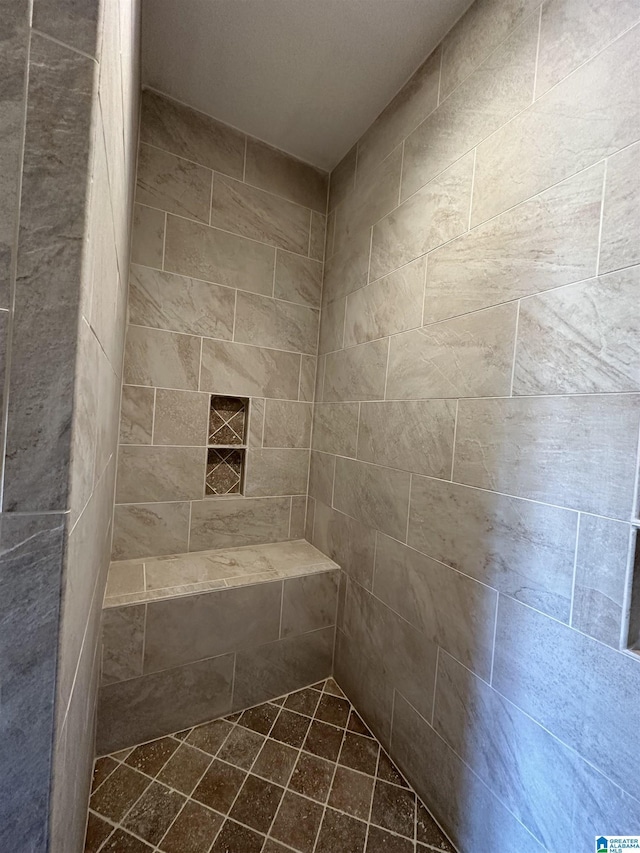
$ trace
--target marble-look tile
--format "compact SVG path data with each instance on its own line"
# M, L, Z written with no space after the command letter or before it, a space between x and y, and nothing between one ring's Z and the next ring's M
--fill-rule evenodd
M283 398L293 400L297 399L300 368L300 355L293 353L235 343L225 343L204 339L202 347L202 364L200 380L200 389L216 393L247 396Z
M130 269L128 306L130 323L178 332L228 340L232 340L235 299L234 290L196 279L164 272L133 264Z
M326 233L327 219L325 215L314 211L311 212L311 220L309 240L309 258L320 261L324 261L324 250L326 239Z
M367 463L338 458L336 464L334 495L334 504L337 509L350 515L365 524L380 530L401 541L405 542L408 512L410 474L403 472Z
M219 590L162 601L152 601L147 604L144 655L144 673L147 674L272 641L278 639L281 614L282 586L279 582Z
M265 448L263 449L248 449L247 454L245 480L245 492L247 496L254 497L278 495L297 495L306 494L307 488L309 464L309 451L305 449L287 449Z
M126 384L153 386L190 390L197 390L200 356L200 339L193 336L130 325L127 330L124 370L124 380Z
M119 441L124 444L151 444L152 436L154 409L154 389L149 387L123 385L122 391L120 425Z
M429 400L423 401L364 403L361 406L357 454L358 459L365 461L437 477L449 478L451 473L456 409L455 402L446 400Z
M437 107L440 76L441 49L437 48L423 63L375 120L358 142L357 149L357 179L358 185L399 144Z
M334 476L335 470L335 456L322 452L312 451L310 457L309 488L308 487L309 495L325 504L330 506L332 502Z
M63 0L59 2L55 0L35 0L33 7L33 16L32 25L39 31L84 53L94 56L96 52L99 30L99 10L91 0Z
M263 437L264 423L266 400L261 398L253 398L250 400L249 413L248 445L252 447L262 447L263 441Z
M336 615L339 570L332 571L285 580L282 603L281 637L301 634L335 625Z
M406 198L511 119L531 102L534 79L539 20L532 16L523 23L492 53L473 72L405 141L402 183L402 199Z
M430 325L391 338L386 393L387 398L394 399L500 396L508 396L510 392L516 329L517 304L510 303Z
M317 358L317 366L314 390L314 401L321 402L324 400L324 378L326 367L326 356L319 356Z
M326 210L328 178L327 174L299 160L256 139L247 138L246 163L244 180L253 186L265 190L322 213Z
M113 558L117 560L151 556L157 554L181 553L187 550L189 538L189 516L190 506L188 502L170 502L121 506L116 505L114 512Z
M381 339L327 355L326 360L324 382L324 400L329 402L384 399L385 377L389 343L387 339Z
M640 397L636 395L593 395L573 397L517 398L505 400L459 401L453 481L617 518L628 518L633 504L633 460L636 454L637 431L640 420Z
M336 216L335 209L326 218L325 245L325 261L328 261L334 253L335 222Z
M640 306L637 298L640 285L640 266L521 300L518 324L518 336L512 392L517 395L623 392L640 390L640 357L637 332L640 325Z
M342 456L356 457L359 410L359 403L316 403L314 409L314 421L312 447L317 450Z
M324 304L343 297L366 284L368 275L371 235L367 229L349 239L345 246L327 258L324 270L322 300Z
M367 659L379 661L384 681L389 682L395 689L408 697L421 713L430 715L433 702L436 670L437 646L424 634L395 613L373 595L358 585L351 582L348 587L345 607L344 630L347 637Z
M291 499L291 507L289 537L293 539L297 539L304 538L306 524L307 498L308 486L302 496L293 496Z
M153 438L154 445L166 445L205 446L207 441L210 401L209 395L197 392L157 389L156 393Z
M493 648L493 630L497 605L497 592L379 533L377 541L373 593L393 610L421 631L433 643L441 647L482 678L489 681Z
M396 694L395 698L391 747L394 759L420 797L429 804L430 810L455 844L458 849L490 849L503 844L505 839L520 853L542 853L544 848L523 826L469 767L454 752L402 695ZM432 772L424 773L424 765L427 755ZM465 802L461 805L458 794L462 789L465 793Z
M422 323L425 271L427 259L423 256L390 274L348 295L346 301L346 317L344 331L344 346L351 346L418 327Z
M204 448L192 447L158 447L122 445L119 450L116 496L117 503L139 503L178 500L195 500L203 497L206 454Z
M142 97L142 107L140 129L140 140L232 177L242 178L244 165L245 135L234 129L218 122L209 116L149 90L144 90Z
M424 323L431 322L493 305L591 277L596 274L598 237L600 221L603 173L603 165L597 165L467 233L430 254L427 267Z
M322 308L318 350L319 354L322 354L342 349L344 345L346 298L341 298L327 304Z
M234 656L230 654L101 687L98 712L97 754L105 754L207 721L230 712L233 677Z
M239 292L237 296L234 339L241 343L249 343L285 351L315 354L317 350L319 312L315 309L259 295Z
M640 263L640 249L638 245L637 235L640 230L640 206L637 201L640 194L640 143L636 143L608 159L603 212L599 269L601 273Z
M8 389L12 400L7 419L3 507L5 511L50 511L68 508L68 478L77 330L70 318L77 316L82 268L82 255L90 148L91 106L94 66L93 61L34 32L31 37L16 273Z
M102 683L107 684L141 676L142 672L146 605L106 608L102 615Z
M629 549L630 529L628 524L581 514L578 539L574 596L571 625L579 630L615 648L619 649L626 587L626 574Z
M637 798L640 786L636 770L640 746L636 712L630 709L628 699L638 687L640 676L635 658L612 649L514 601L500 597L499 601L493 679L494 688L630 794ZM522 677L522 660L527 660L527 678ZM603 707L602 695L609 698ZM620 743L626 744L622 751L617 747Z
M571 605L573 571L578 513L434 479L414 476L412 480L408 534L408 544L425 554L468 575L493 588L564 621L568 621Z
M265 447L284 448L308 448L310 444L313 409L311 403L276 400L266 400L266 404L263 443Z
M540 41L535 96L538 97L594 56L610 42L640 20L640 9L636 0L622 0L616 3L615 10L608 10L593 0L555 0L542 6Z
M537 100L519 115L478 146L477 150L472 211L472 225L482 222L533 195L635 142L640 134L640 102L633 95L632 82L640 72L640 26L630 31Z
M241 709L249 707L290 691L297 690L326 678L331 674L332 666L335 629L331 627L311 632L303 635L293 636L239 652L236 657L233 703L233 709Z
M216 174L214 178L211 213L211 225L269 245L306 255L308 250L310 227L310 211L291 202L227 177Z
M142 143L139 150L136 189L136 201L141 204L200 221L208 224L213 174L210 170L182 158Z
M357 146L354 145L331 172L330 179L328 205L328 210L333 211L337 204L343 201L346 197L355 187L355 178L357 151Z
M402 166L402 147L397 147L377 168L357 183L356 187L336 210L334 245L336 251L344 247L354 236L368 231L370 227L397 206Z
M474 165L473 153L469 153L421 188L396 209L374 226L371 251L370 277L374 279L385 275L467 231Z
M315 502L314 498L307 495L307 502L305 520L304 536L307 541L312 541L315 518Z
M135 204L132 231L131 262L138 264L142 264L161 269L163 265L165 227L166 213L163 211Z
M314 392L316 379L317 363L317 359L316 355L310 356L303 354L301 356L301 363L298 398L301 401L310 402L314 402Z
M372 588L375 544L375 530L317 500L315 506L314 533L313 544L337 563L347 575L366 588Z
M116 596L125 595L134 593L143 592L145 588L144 565L141 561L135 561L123 561L111 563L109 567L105 592L105 599Z
M265 498L239 498L220 500L209 499L192 503L190 546L191 550L231 547L287 540L289 533L291 499L284 497L269 497Z
M51 747L53 732L60 589L65 531L64 516L56 514L41 516L4 514L1 521L0 570L0 623L4 627L0 636L0 676L3 686L2 737L2 783L3 795L0 799L0 843L6 850L18 850L26 844L34 851L44 851L47 847L51 766Z
M164 266L166 270L243 290L272 295L275 253L273 248L251 240L172 215L167 215L165 258Z
M274 297L314 308L319 308L321 303L322 281L323 268L321 263L312 259L281 250L277 250L276 257L276 266L274 284Z

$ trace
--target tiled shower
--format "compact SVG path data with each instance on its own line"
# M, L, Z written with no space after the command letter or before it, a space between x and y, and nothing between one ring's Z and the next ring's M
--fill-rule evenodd
M640 835L639 722L638 434L640 423L640 4L637 0L476 0L329 175L139 82L139 4L133 0L0 0L0 327L4 376L2 506L0 534L0 851L10 853L380 853L592 850L598 836Z

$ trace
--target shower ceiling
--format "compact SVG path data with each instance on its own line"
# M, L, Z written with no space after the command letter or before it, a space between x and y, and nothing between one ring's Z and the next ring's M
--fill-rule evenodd
M431 50L470 5L472 0L144 0L142 29L143 83L167 94L321 168L330 170L355 142Z

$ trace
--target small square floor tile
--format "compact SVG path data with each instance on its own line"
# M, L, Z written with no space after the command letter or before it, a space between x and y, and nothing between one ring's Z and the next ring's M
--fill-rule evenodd
M265 740L264 736L245 728L237 726L230 734L221 748L218 753L218 758L247 770L251 767Z
M326 802L335 769L335 764L303 751L301 752L289 784L292 790L323 803Z
M215 838L224 820L222 816L203 806L189 799L160 844L160 849L165 853L208 853Z
M326 681L324 685L324 692L329 693L338 697L342 698L346 698L345 695L333 678L329 677Z
M291 853L290 848L287 848L272 839L267 839L266 843L263 849L262 853Z
M132 835L120 829L116 829L102 847L99 853L152 853L153 847L136 838Z
M363 853L365 844L367 826L364 822L340 813L330 808L327 808L314 853L335 853L339 851L343 853Z
M89 811L85 844L85 853L97 853L100 847L113 831L114 827L92 812Z
M361 735L373 738L373 735L359 715L353 709L351 711L347 727L349 730Z
M362 820L369 821L374 783L374 778L342 766L338 765L329 799L329 805Z
M416 798L413 792L401 787L377 780L375 786L371 817L371 822L406 837L414 838Z
M298 753L294 748L274 740L268 739L264 744L252 768L253 773L280 785L286 785L292 773Z
M402 776L397 768L382 749L380 752L376 776L384 781L404 787L408 787L407 783Z
M223 814L228 812L246 776L244 771L227 764L216 759L209 768L193 793L192 798Z
M322 695L315 714L316 719L329 723L342 728L346 727L348 721L350 708L348 701L333 695L326 693Z
M454 848L446 838L427 810L421 802L417 802L416 825L416 835L417 841L448 853L455 853Z
M250 774L246 779L235 801L230 813L230 817L264 834L268 832L281 800L285 789Z
M233 725L226 720L222 719L211 722L194 728L186 738L186 742L214 756L233 728Z
M134 747L130 747L111 754L111 758L115 759L118 761L124 762L127 756L133 751Z
M93 773L91 791L94 792L118 766L118 762L109 756L105 756L96 760Z
M314 720L311 725L306 739L304 745L304 750L330 761L336 761L339 754L343 738L343 731L326 723Z
M264 735L268 734L279 712L277 707L266 702L265 704L249 709L243 712L238 721L239 725L243 726Z
M185 794L190 795L213 760L211 756L187 744L182 743L159 773L157 779L167 785Z
M123 823L123 827L153 845L157 845L181 810L186 798L155 781L145 792L129 813Z
M270 833L275 839L280 841L302 853L312 853L317 834L323 815L323 807L318 804L289 791L286 791Z
M290 694L286 699L284 706L286 708L308 716L313 716L321 696L318 691L312 688L307 688Z
M130 766L150 776L154 776L159 772L179 746L179 744L174 738L168 737L164 737L142 745L135 748L127 758L125 763Z
M414 844L413 840L392 834L376 826L370 826L367 842L366 853L414 853Z
M228 819L224 824L217 837L213 847L211 853L260 853L266 837Z
M116 823L121 820L135 802L152 782L152 780L126 765L120 765L104 782L91 797L90 806L92 810Z
M340 754L339 763L359 771L374 776L376 771L379 747L376 741L347 731Z
M270 733L270 737L287 744L295 748L300 748L304 741L311 722L310 718L290 711L286 709L282 709Z

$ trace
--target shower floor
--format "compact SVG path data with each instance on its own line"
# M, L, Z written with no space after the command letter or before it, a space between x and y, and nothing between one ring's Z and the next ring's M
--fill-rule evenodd
M95 765L85 853L303 853L421 853L454 850L332 678L240 713L97 759Z

